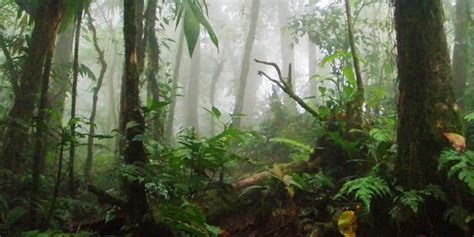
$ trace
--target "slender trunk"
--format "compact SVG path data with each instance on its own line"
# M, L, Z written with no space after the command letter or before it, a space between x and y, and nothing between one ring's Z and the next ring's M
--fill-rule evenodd
M215 99L216 89L217 83L224 68L225 62L223 59L222 61L218 62L215 69L214 73L211 80L210 91L210 100L211 108L214 107L215 107ZM213 118L211 118L210 127L210 132L211 136L214 136L215 134L215 119Z
M107 123L107 131L109 132L118 127L118 120L117 116L118 116L116 100L115 89L115 81L114 83L115 75L115 71L117 70L118 62L117 57L118 59L116 46L114 45L111 53L112 57L111 68L108 73L107 79L108 83L108 104L109 112L108 110L109 119L110 123Z
M314 78L312 77L316 75L317 65L317 60L316 47L314 43L308 38L307 42L308 44L308 70L309 86L310 92L309 90L308 96L313 96L314 98L313 102L317 103L320 101L319 94L318 81Z
M255 40L255 36L257 28L258 19L260 4L260 0L252 0L251 13L249 31L247 37L243 56L241 69L238 87L238 91L236 97L235 107L233 113L235 117L233 118L232 125L237 128L241 128L241 116L243 111L243 107L245 95L246 91L247 79L249 73L250 63L250 58L253 46Z
M399 120L397 138L398 156L395 162L395 170L398 183L409 189L423 189L429 184L440 184L446 182L444 177L440 177L437 168L437 160L443 149L451 146L443 136L443 133L460 133L462 125L455 103L454 94L452 88L453 77L447 43L443 23L443 8L441 0L395 0L395 26L397 34L397 38L399 85L398 116ZM442 236L438 233L446 233L446 221L442 218L444 210L443 204L427 199L425 205L431 208L423 210L427 217L422 217L413 222L401 227L403 236L413 236L425 232L429 236ZM452 236L461 236L456 233Z
M456 0L456 13L454 25L455 27L455 39L453 55L453 61L452 63L454 75L453 88L454 86L454 93L458 104L462 107L464 106L464 93L466 86L468 76L469 66L469 42L470 10L468 0Z
M157 37L155 32L157 7L157 0L149 0L147 5L147 9L145 15L145 23L146 27L145 33L147 45L147 81L152 100L157 102L160 101L160 97L158 81L157 74L158 76L159 68L160 50ZM164 118L163 113L163 109L160 108L155 116L152 121L152 133L155 140L160 141L163 139L163 133L164 127L163 122Z
M286 28L289 21L290 14L289 9L290 5L290 1L277 1L278 5L279 26L280 30L280 47L282 63L282 74L286 76L288 73L289 66L290 64L294 66L294 53L290 31ZM283 96L283 102L286 107L288 113L295 115L297 112L296 102L287 95L285 93ZM294 89L294 81L292 81L292 86Z
M97 109L98 97L103 81L108 66L105 59L104 51L100 47L98 43L98 39L96 30L93 24L93 20L89 12L87 12L88 23L88 27L91 33L92 33L92 37L94 48L98 55L98 61L101 66L100 73L97 82L96 86L93 90L93 94L92 109L89 120L89 133L87 151L87 156L84 168L84 174L86 182L89 183L90 181L91 171L93 159L95 128L96 127L95 122Z
M38 108L38 114L36 118L36 129L35 138L34 153L32 175L32 186L33 198L31 211L31 215L33 220L33 224L35 227L39 227L38 204L39 202L41 181L40 177L44 170L44 165L46 150L45 142L47 141L47 137L45 132L48 126L46 123L47 113L47 102L49 85L51 68L54 49L55 36L48 47L48 51L45 59L45 63L43 72L40 92L40 96Z
M178 41L177 47L177 51L174 66L171 95L170 94L171 102L167 120L166 137L167 140L170 144L173 139L173 131L175 111L178 87L179 83L181 63L184 45L184 31L182 28L181 30Z
M83 1L81 1L80 6L77 13L76 20L76 24L75 41L74 50L73 73L73 78L71 98L70 128L70 133L71 137L69 153L69 169L68 167L69 175L69 179L68 186L70 195L73 196L75 195L75 190L76 190L74 178L75 166L75 130L77 125L75 121L76 117L77 88L79 72L79 54L80 38L82 21L83 11Z
M189 76L187 91L186 96L185 94L186 100L186 107L185 112L186 126L190 126L194 127L196 132L199 132L199 121L198 117L199 103L199 95L200 91L199 84L200 86L201 58L201 47L199 39L191 59L191 68Z
M23 92L21 96L16 96L14 100L13 106L9 113L9 118L5 135L2 158L3 168L18 172L24 171L26 160L26 154L28 143L27 139L34 112L36 98L42 81L38 79L38 75L42 75L45 58L47 54L48 47L55 38L64 10L64 0L51 0L40 4L35 16L35 25L32 34L32 39L23 68L22 74L20 80L19 91Z
M354 35L352 15L351 9L350 0L345 0L346 15L348 35L355 73L356 78L357 92L353 101L348 102L347 107L347 113L349 118L348 130L355 128L359 128L362 123L362 106L364 102L364 88L359 59L358 56L355 39Z
M124 30L123 30L125 45L125 74L122 78L121 108L120 129L122 135L122 139L120 143L120 151L124 159L125 164L139 166L148 163L148 158L145 152L143 141L134 138L145 132L145 123L143 115L141 114L139 94L139 74L137 58L137 44L138 46L137 35L138 31L136 23L136 13L137 5L135 0L124 0ZM123 179L127 197L127 222L132 225L138 224L141 232L145 226L141 224L145 222L152 223L153 221L148 214L149 208L144 184L136 180Z

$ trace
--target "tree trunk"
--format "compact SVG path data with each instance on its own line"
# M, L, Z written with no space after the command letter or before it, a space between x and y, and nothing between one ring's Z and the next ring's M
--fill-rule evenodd
M51 85L49 91L48 91L50 99L46 105L48 110L53 111L59 116L53 116L54 113L48 113L46 118L51 134L56 134L58 130L62 125L64 112L64 107L66 98L66 94L70 89L71 80L70 75L72 62L72 54L73 50L75 26L72 24L63 32L58 35L58 39L53 60L54 61L53 66L55 72L56 72L55 76L51 78ZM60 142L55 136L49 136L46 145L53 147Z
M278 0L277 3L279 20L280 36L280 47L282 63L282 75L287 76L288 74L289 64L294 65L295 60L294 59L294 51L292 43L292 39L290 34L290 30L286 27L289 22L290 14L289 10L290 6L290 1L286 1ZM283 96L283 104L285 105L287 112L293 115L297 113L296 102L287 95L285 93ZM294 88L295 83L292 80L292 87Z
M151 95L151 99L156 102L161 101L160 96L158 80L157 76L159 71L160 50L157 37L155 32L157 8L157 0L149 0L147 5L147 9L145 13L145 33L147 45L147 72L146 74L149 91ZM151 128L153 137L157 141L161 141L163 138L164 122L163 109L159 108L152 120Z
M245 95L246 91L247 79L249 73L250 63L250 58L253 46L255 40L255 36L257 28L258 19L260 4L260 0L252 0L250 24L248 33L245 45L240 75L238 85L238 90L236 95L234 113L233 111L234 117L231 125L237 128L241 128L241 116L243 111L243 107Z
M348 130L355 128L360 128L362 124L362 108L364 101L364 88L361 70L356 45L353 28L354 24L352 18L352 14L351 9L350 0L345 0L346 15L348 35L349 41L353 62L354 69L355 71L357 91L353 101L348 102L347 106L348 122Z
M225 62L225 60L223 60L216 63L216 67L214 72L212 76L210 88L210 93L209 95L211 107L215 107L215 99L216 89L217 83L224 68ZM210 123L210 135L213 136L215 135L215 119L213 118L211 118Z
M54 40L64 11L65 2L62 0L44 1L39 7L35 15L35 25L32 34L32 39L23 68L22 74L20 80L19 90L23 95L15 97L13 106L9 113L9 118L5 135L2 158L3 167L16 172L25 171L24 167L26 162L26 152L28 145L27 139L32 120L34 113L35 103L41 83L38 79L43 73L43 67L48 48Z
M310 90L307 96L314 97L314 101L316 105L320 100L319 95L318 81L312 76L315 76L317 72L317 63L318 59L317 58L316 47L314 43L308 38L307 42L308 46L308 70L309 86Z
M173 134L174 118L176 105L177 93L179 81L179 77L181 65L183 51L184 43L184 31L182 28L178 40L176 58L175 58L172 84L172 88L170 97L171 99L170 109L168 115L167 122L166 135L166 139L170 144L173 139Z
M70 125L70 134L71 138L69 152L69 163L68 172L69 176L68 182L69 194L74 197L76 189L74 174L75 170L75 135L75 131L77 124L74 120L76 119L76 110L77 90L79 71L79 55L80 39L84 2L81 0L79 8L77 13L76 20L74 53L73 68L72 88L71 99Z
M145 123L144 118L141 112L139 96L139 71L137 57L137 44L138 46L137 36L136 13L137 5L135 0L124 0L124 30L123 30L125 45L125 74L122 78L120 129L122 135L122 139L120 143L120 151L126 165L132 165L139 166L148 163L148 158L145 152L143 141L135 138L145 132ZM149 208L144 184L136 180L130 180L125 178L124 182L127 198L127 220L130 225L138 224L140 229L144 229L144 218L146 217L147 222L153 222L148 214Z
M84 176L87 183L90 183L90 178L93 159L94 143L95 130L96 126L95 122L97 110L98 98L99 93L102 86L103 80L108 66L105 59L104 51L100 47L98 43L98 39L96 30L93 24L93 20L89 12L87 12L88 27L92 35L92 39L95 50L98 55L98 62L100 63L101 67L99 76L97 80L97 84L93 90L92 109L89 120L89 132L87 150L87 154L86 161L84 167Z
M452 61L454 76L454 82L453 84L455 97L458 104L462 107L464 106L464 93L466 86L469 68L469 42L470 10L468 0L456 0L456 13L454 25L455 29L455 38L453 56L453 63Z
M397 35L399 86L398 116L399 118L397 139L398 143L398 157L395 163L396 176L400 184L409 189L420 189L431 183L440 184L443 179L437 175L437 159L443 149L450 146L443 136L444 132L460 133L461 129L461 121L456 108L452 85L453 78L446 38L443 26L443 9L441 0L395 0L395 24ZM437 225L443 223L441 205L429 205L433 207L426 211L431 221L421 217L420 223L410 223L414 226L401 228L409 232L403 236L413 236L417 234L431 235L427 231L436 232L433 228L438 229L445 225Z
M46 150L46 146L47 137L45 132L48 127L46 120L48 111L47 106L48 93L54 47L55 37L50 43L45 60L40 92L40 96L38 108L38 114L36 120L36 129L34 151L32 175L32 186L33 198L31 211L31 215L33 220L33 224L35 228L39 227L40 222L38 214L40 191L41 184L40 181L40 177L44 170L44 166Z
M199 132L199 121L198 117L199 103L199 96L200 90L199 86L200 82L201 62L201 48L199 39L191 59L191 67L186 96L185 94L186 100L186 107L185 112L186 126L190 126L194 127L196 132Z

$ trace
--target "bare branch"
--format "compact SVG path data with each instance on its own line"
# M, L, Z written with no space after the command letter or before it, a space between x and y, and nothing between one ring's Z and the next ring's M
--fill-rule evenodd
M256 59L253 60L257 63L258 63L266 65L271 66L276 70L278 75L278 79L275 79L269 76L269 75L262 71L258 71L258 75L266 78L275 84L281 89L291 98L294 100L309 113L314 117L318 119L322 118L321 117L317 111L313 109L302 99L297 95L295 93L293 90L292 84L292 67L290 63L289 68L289 73L287 81L284 80L281 74L281 71L279 67L276 63L271 62L267 62Z

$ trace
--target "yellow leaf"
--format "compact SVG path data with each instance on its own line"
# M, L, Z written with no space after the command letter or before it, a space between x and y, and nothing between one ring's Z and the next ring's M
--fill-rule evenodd
M286 188L289 196L290 198L294 198L293 197L295 194L294 188L290 186L291 187L288 187Z
M356 237L356 215L354 211L344 211L340 216L338 219L338 228L340 233L346 237Z
M464 137L456 133L443 133L443 134L451 143L454 149L459 152L463 152L466 146L466 142Z

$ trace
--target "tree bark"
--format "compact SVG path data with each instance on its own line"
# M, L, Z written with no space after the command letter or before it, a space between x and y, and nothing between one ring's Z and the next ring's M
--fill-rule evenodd
M24 167L26 162L26 152L28 145L27 137L28 137L34 112L36 98L42 81L38 80L38 76L42 75L45 58L47 54L48 46L54 41L64 10L65 4L65 0L49 0L40 4L35 16L35 25L32 34L32 39L22 71L19 88L22 93L22 96L16 96L14 100L13 106L9 113L9 118L5 135L2 158L3 168L18 172L25 171Z
M170 109L168 115L167 122L166 135L166 139L170 144L173 139L173 131L175 111L176 105L177 93L179 82L181 64L184 45L184 31L182 28L178 40L176 58L175 58L172 84L172 88L170 97L171 99Z
M38 214L41 181L40 177L44 170L45 155L47 151L46 146L47 137L45 131L47 130L48 126L46 122L48 110L47 109L47 104L49 85L54 48L55 36L48 46L48 49L45 61L41 84L39 104L38 105L38 114L36 118L36 127L34 151L32 175L32 187L33 197L31 212L34 227L39 227L40 222Z
M157 75L158 75L159 70L160 50L157 37L155 32L157 8L158 0L149 0L147 6L145 14L145 33L147 45L146 53L147 57L147 70L146 74L149 91L151 95L151 99L156 102L161 101ZM151 128L153 137L157 141L163 140L164 130L164 122L163 109L160 108L155 115L152 120Z
M249 73L250 63L250 58L253 46L255 40L255 36L257 28L260 4L260 0L252 0L251 12L249 29L245 45L240 74L238 85L238 90L236 95L234 113L233 111L234 117L231 125L237 128L240 128L242 119L241 116L243 111L243 107L245 95L246 91L247 79Z
M87 12L88 27L92 35L92 39L94 48L98 55L98 61L101 66L100 73L95 88L93 89L92 108L89 120L89 132L87 150L87 154L86 161L84 167L84 174L86 182L90 183L92 163L93 161L94 141L95 131L96 126L95 122L97 110L98 98L99 93L102 86L106 71L108 66L105 59L104 51L100 47L98 41L97 33L95 28L93 24L93 20L90 13Z
M454 25L455 31L455 38L453 54L453 63L452 61L454 76L454 82L453 84L455 97L458 105L464 108L464 93L468 76L469 68L469 48L470 50L469 41L470 11L469 4L468 0L456 0L456 13Z
M354 34L353 26L352 14L351 9L350 0L345 0L346 15L348 35L351 52L352 56L356 79L357 88L356 89L357 91L353 101L348 102L347 106L348 122L348 130L355 128L360 128L362 123L362 108L364 101L364 87L357 50Z
M74 174L75 170L75 135L75 131L77 123L72 120L76 119L77 90L79 71L79 54L80 40L82 21L84 4L83 0L80 1L79 9L77 9L75 34L74 47L73 73L72 84L71 101L70 124L70 133L71 139L70 143L69 152L68 182L69 194L74 197L76 189Z
M409 189L421 189L430 184L444 184L444 179L437 174L437 160L442 150L450 145L443 136L443 132L461 133L461 121L456 107L452 86L453 79L446 37L443 26L443 8L441 0L395 0L395 23L397 38L399 84L398 117L399 118L397 135L398 147L398 156L395 162L395 175L399 184ZM430 209L425 209L427 218L420 217L416 222L402 228L404 232L402 236L412 236L420 234L431 236L446 226L442 216L443 208L441 204L428 202Z
M137 57L137 44L138 46L137 35L138 31L136 23L136 13L137 5L135 0L124 0L124 29L123 31L125 43L125 74L122 78L122 84L120 122L120 130L123 138L120 143L120 151L126 165L132 165L139 166L148 163L148 158L145 152L143 141L135 138L145 132L145 123L144 118L141 112L139 96L139 71ZM127 198L127 220L130 225L138 224L140 229L144 228L144 217L148 217L145 222L153 222L148 214L149 208L144 184L136 180L130 180L125 178L124 182Z

